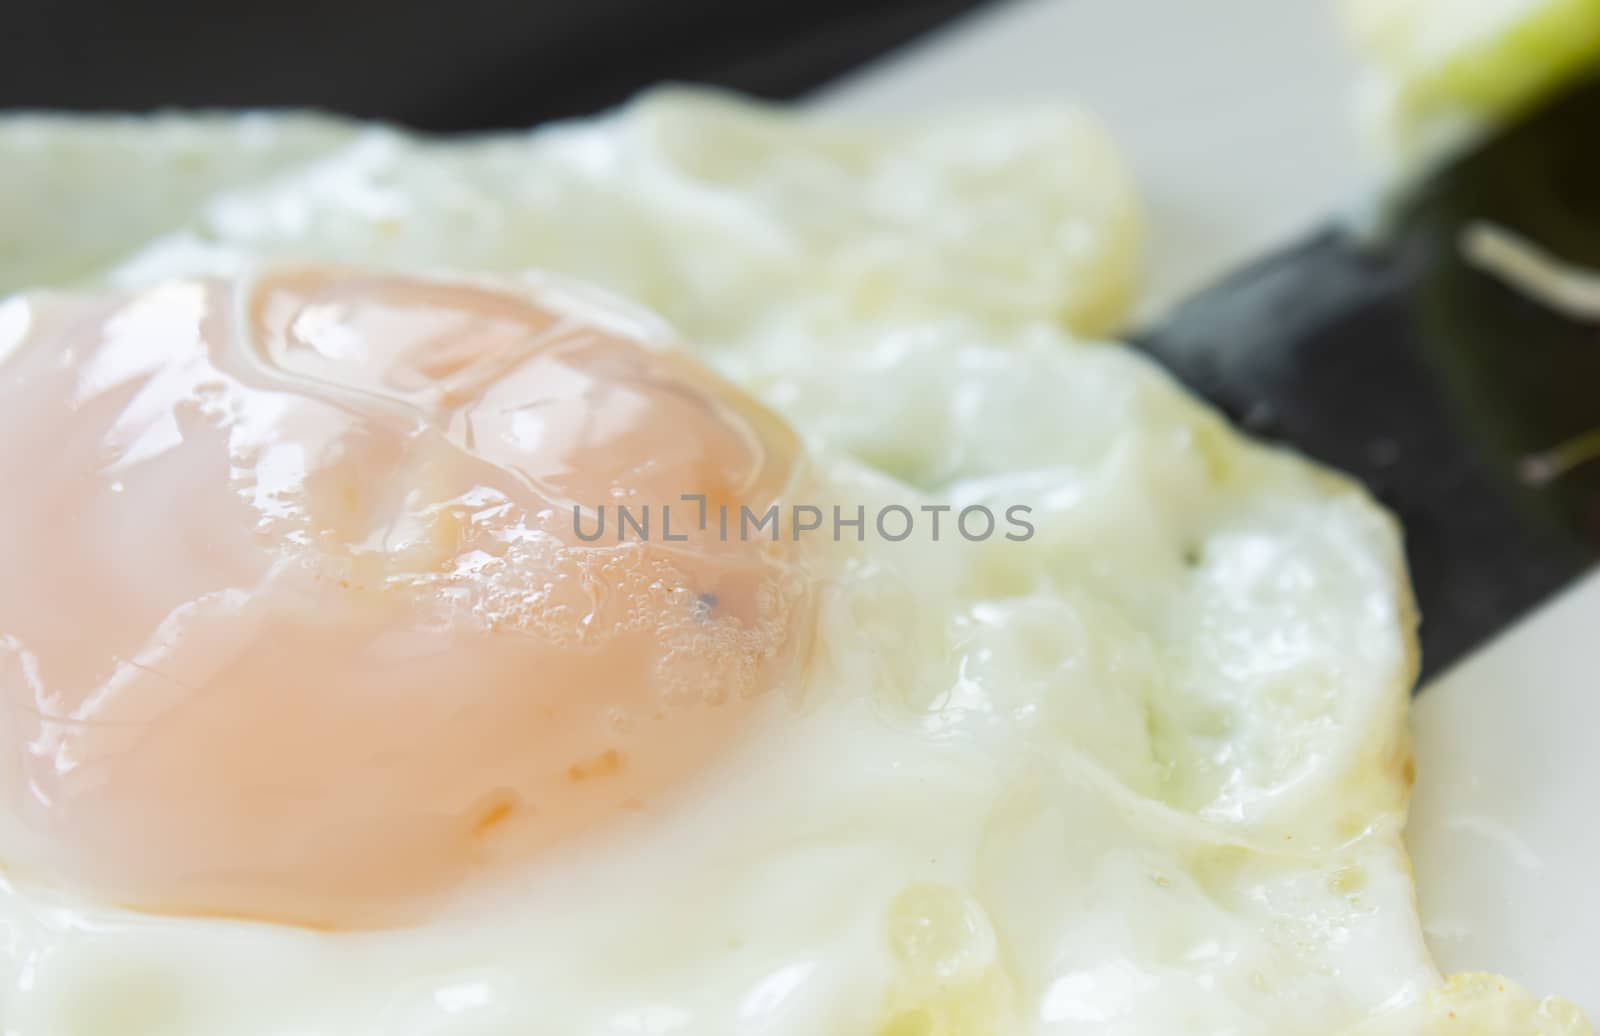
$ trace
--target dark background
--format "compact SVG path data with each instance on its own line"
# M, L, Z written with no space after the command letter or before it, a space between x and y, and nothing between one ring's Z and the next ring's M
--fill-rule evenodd
M760 3L753 0L458 0L425 4L375 0L284 0L270 3L12 0L0 15L0 108L142 111L166 107L314 107L440 131L523 126L557 116L585 114L613 105L642 87L664 80L716 83L774 99L796 96L986 1L982 0L808 0L804 3Z

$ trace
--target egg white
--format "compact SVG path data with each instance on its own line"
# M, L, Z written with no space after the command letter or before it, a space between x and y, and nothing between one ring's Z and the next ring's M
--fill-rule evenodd
M0 293L77 280L99 272L148 240L186 223L211 195L333 150L357 131L353 125L315 116L63 116L38 113L0 117L0 252Z

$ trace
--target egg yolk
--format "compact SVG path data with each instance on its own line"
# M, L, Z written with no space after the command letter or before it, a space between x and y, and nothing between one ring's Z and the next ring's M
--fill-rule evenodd
M719 531L718 508L763 513L791 491L800 465L796 438L781 422L671 344L651 321L555 280L488 284L293 266L239 281L182 279L130 296L22 296L0 306L0 701L0 866L143 910L346 928L411 923L476 876L526 861L686 791L766 713L798 663L811 597L799 544Z

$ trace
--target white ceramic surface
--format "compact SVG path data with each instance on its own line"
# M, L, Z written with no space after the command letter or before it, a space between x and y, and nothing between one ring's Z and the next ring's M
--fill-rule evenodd
M1065 96L1080 99L1104 119L1123 144L1151 209L1147 317L1244 261L1335 215L1362 195L1363 168L1351 111L1355 65L1338 35L1331 0L1010 0L885 60L818 95L817 103L836 110L888 117L968 102ZM1600 926L1600 891L1590 891L1600 845L1594 798L1600 783L1600 573L1426 688L1415 712L1419 781L1410 832L1424 921L1437 957L1447 970L1490 969L1574 998L1600 1018L1600 952L1592 944Z

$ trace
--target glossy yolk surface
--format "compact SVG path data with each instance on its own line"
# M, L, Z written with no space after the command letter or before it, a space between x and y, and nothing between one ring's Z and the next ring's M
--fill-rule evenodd
M795 476L797 443L777 420L629 316L549 283L519 290L317 268L284 268L247 283L179 280L132 297L20 298L5 304L0 362L0 485L7 487L0 544L1 864L142 909L348 928L409 922L480 871L504 867L681 790L757 721L804 639L809 590L792 547L699 531L684 493L761 510L780 499ZM654 538L617 543L615 505L656 509ZM585 507L587 534L604 504L607 533L591 543L575 534L573 505ZM660 536L660 505L673 503L673 543Z

